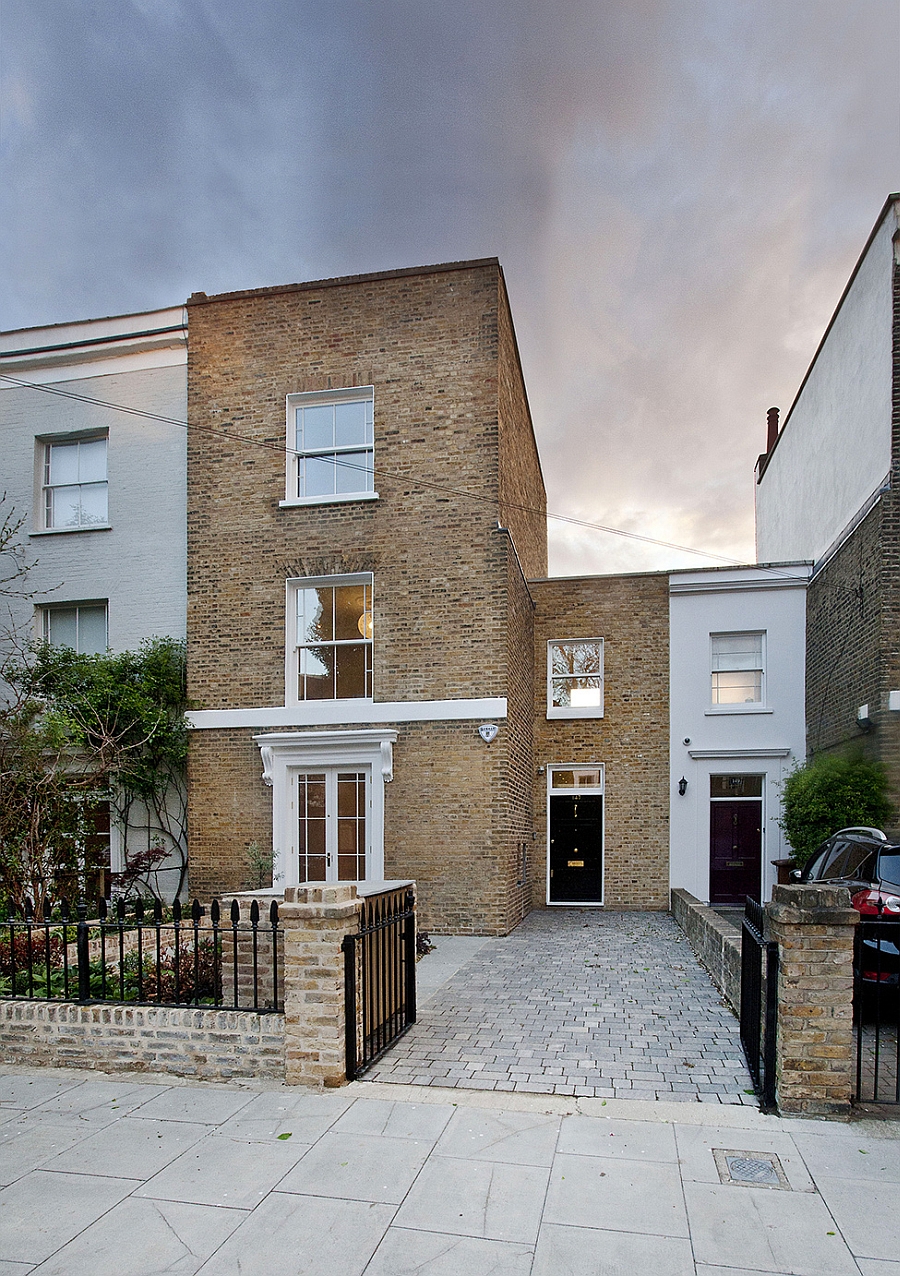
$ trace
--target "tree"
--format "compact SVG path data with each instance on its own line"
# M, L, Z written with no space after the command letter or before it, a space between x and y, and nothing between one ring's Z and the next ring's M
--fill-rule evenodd
M22 657L8 661L3 675L11 693L0 713L0 872L6 896L19 905L28 895L37 905L52 897L84 870L85 805L105 798L125 835L126 869L122 886L158 892L161 861L175 862L172 895L181 891L187 867L185 767L187 744L184 643L159 638L145 642L137 652L84 655L45 644L33 645Z
M783 813L780 823L792 848L797 865L803 865L824 840L842 828L861 825L880 827L891 818L892 808L887 796L887 777L882 765L856 755L846 756L822 754L794 769L785 782L783 792Z

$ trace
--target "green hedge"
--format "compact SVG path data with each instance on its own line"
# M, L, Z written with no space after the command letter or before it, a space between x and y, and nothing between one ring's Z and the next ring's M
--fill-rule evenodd
M842 828L859 825L881 827L892 817L892 807L886 796L887 780L883 766L859 756L820 755L809 762L796 768L785 781L783 793L783 813L780 823L792 848L795 861L802 866L825 839Z

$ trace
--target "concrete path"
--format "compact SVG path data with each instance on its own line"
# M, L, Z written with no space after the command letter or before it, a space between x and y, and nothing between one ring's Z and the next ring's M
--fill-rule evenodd
M767 1117L745 1108L359 1084L320 1095L277 1086L171 1084L168 1078L0 1068L0 1276L189 1276L605 1276L650 1273L656 1276L898 1276L900 1241L900 1126L869 1121L851 1125Z
M650 1098L689 1102L756 1105L740 1042L738 1021L696 959L684 935L669 915L649 912L603 912L587 909L534 910L514 933L500 940L433 939L437 949L417 964L420 1004L418 1023L365 1075L369 1081L607 1098ZM439 969L441 978L431 976L431 962Z

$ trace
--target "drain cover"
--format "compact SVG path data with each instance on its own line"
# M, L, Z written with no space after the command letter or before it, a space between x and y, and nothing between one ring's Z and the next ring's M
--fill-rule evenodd
M721 1182L726 1184L773 1188L790 1191L790 1187L777 1155L737 1150L712 1149Z

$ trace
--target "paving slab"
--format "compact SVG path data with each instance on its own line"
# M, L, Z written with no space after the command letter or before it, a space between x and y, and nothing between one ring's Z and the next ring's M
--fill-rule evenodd
M549 1171L540 1167L480 1162L439 1156L435 1154L424 1167L397 1214L397 1224L404 1227L533 1245L537 1237Z
M142 1117L160 1120L179 1121L217 1126L249 1105L253 1096L245 1092L218 1086L214 1087L193 1086L167 1089L149 1098L138 1109Z
M757 1104L740 1044L738 1021L696 959L683 933L667 913L535 909L511 935L454 950L450 940L437 939L438 949L418 962L417 979L428 991L421 1001L417 1023L364 1077L369 1082L559 1094L668 1100L678 1087L678 1100L732 1105ZM451 949L432 978L428 963L440 954L442 943ZM465 958L455 973L447 973L454 957Z
M134 1080L135 1098L121 1078L79 1074L49 1078L56 1090L23 1086L26 1070L0 1065L0 1080L14 1079L29 1103L0 1127L0 1167L13 1166L14 1180L0 1190L0 1276L156 1276L165 1271L201 1276L610 1276L649 1270L661 1276L900 1276L900 1123L867 1119L848 1123L778 1118L744 1106L633 1100L358 1083L334 1093L301 1092L272 1081L232 1085ZM742 1177L769 1159L770 1186ZM98 1127L89 1115L106 1104L112 1120ZM126 1101L113 1110L105 1081ZM184 1120L188 1108L203 1120Z
M334 1124L353 1103L351 1095L345 1090L328 1094L312 1094L285 1087L249 1098L234 1114L213 1129L214 1137L227 1137L240 1141L267 1141L285 1136L311 1145Z
M394 1207L368 1202L310 1197L274 1192L249 1217L202 1268L202 1276L361 1276L392 1219Z
M197 1143L137 1188L135 1196L251 1210L260 1203L297 1163L307 1150L307 1144L273 1139L268 1143L248 1142L242 1144L229 1140L208 1138Z
M22 1177L0 1192L0 1259L18 1262L24 1255L36 1264L47 1258L133 1191L140 1181L106 1178L85 1174L62 1174L38 1170Z
M92 1173L105 1177L131 1178L141 1180L157 1173L208 1134L210 1128L204 1125L127 1117L117 1122L114 1139L104 1129L83 1139L69 1149L42 1161L43 1167L57 1171L82 1172L89 1164Z
M299 1194L374 1202L397 1205L401 1202L427 1159L434 1140L403 1139L330 1131L321 1138L279 1185L280 1190Z
M40 1276L145 1276L147 1272L162 1273L175 1272L192 1276L248 1215L243 1211L165 1201L140 1200L132 1197L123 1201L65 1245L36 1269Z
M531 1276L533 1255L531 1247L515 1243L448 1235L391 1226L366 1271L366 1276L476 1276Z
M109 1124L120 1115L124 1115L145 1104L156 1095L164 1092L164 1087L156 1087L154 1091L145 1086L119 1081L91 1079L84 1082L42 1102L38 1108L41 1113L60 1116L71 1115L98 1125Z
M437 1155L500 1163L549 1167L553 1160L561 1122L557 1116L525 1113L493 1112L489 1113L465 1108L457 1110L436 1146Z
M45 1120L21 1119L22 1114L18 1113L19 1120L0 1126L0 1187L7 1186L84 1141L91 1133L90 1129L74 1127L71 1122L61 1123Z
M644 1161L558 1154L555 1159L544 1214L545 1222L650 1235L688 1238L689 1233L681 1182L677 1166Z
M698 1263L804 1276L851 1276L858 1271L852 1255L832 1215L819 1195L769 1190L751 1187L688 1182L683 1185L695 1257Z
M29 1073L15 1073L0 1074L0 1106L22 1109L32 1108L67 1091L84 1084L83 1076L76 1073L64 1078L53 1074Z
M900 1182L881 1183L869 1181L864 1183L857 1179L848 1180L817 1175L816 1183L823 1200L853 1253L871 1259L894 1260L900 1250Z
M532 1276L604 1276L649 1272L656 1276L694 1276L694 1263L689 1239L648 1235L545 1223L537 1246ZM718 1276L731 1276L720 1269Z

